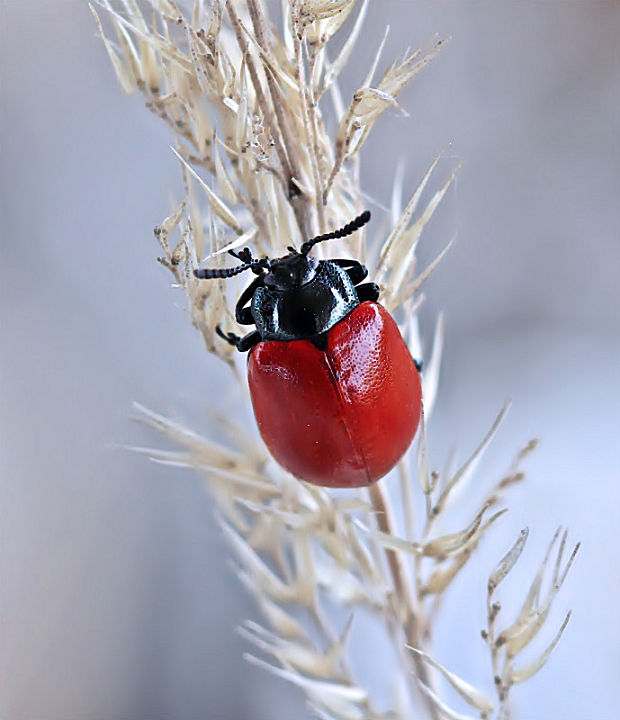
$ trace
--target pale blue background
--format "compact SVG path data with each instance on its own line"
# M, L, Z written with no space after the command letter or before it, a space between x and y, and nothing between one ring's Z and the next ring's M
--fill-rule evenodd
M114 443L159 443L159 439L128 422L134 399L205 428L205 405L225 399L227 373L205 356L165 272L154 261L157 251L150 232L181 193L176 161L168 149L170 135L137 98L125 99L118 87L85 2L71 0L4 0L1 6L2 382L0 461L2 465L0 715L3 720L195 720L289 720L305 713L297 692L240 660L245 646L232 629L255 610L230 571L208 498L193 475L164 468L108 446ZM436 30L454 37L440 57L402 97L411 118L388 116L378 124L363 157L366 190L385 204L397 161L406 160L406 186L412 188L433 156L452 142L441 171L445 176L453 159L465 163L454 189L422 244L422 259L427 263L456 230L458 242L428 285L423 327L428 336L436 310L447 312L445 372L429 443L438 467L456 442L464 455L482 435L507 395L514 399L514 408L478 478L487 488L518 447L535 434L544 441L528 465L529 483L514 493L509 514L489 538L477 562L448 597L437 656L477 683L488 680L489 668L477 633L483 622L483 576L525 522L531 526L531 544L512 587L525 583L556 523L566 522L584 549L552 616L553 631L569 606L575 611L568 632L544 672L514 694L520 720L614 720L617 716L620 646L618 558L620 355L619 299L620 229L620 126L618 114L620 6L612 2L427 2L375 0L357 57L343 83L349 93L363 77L386 20L393 26L384 58L390 59ZM369 636L354 646L363 679L373 678L378 658Z

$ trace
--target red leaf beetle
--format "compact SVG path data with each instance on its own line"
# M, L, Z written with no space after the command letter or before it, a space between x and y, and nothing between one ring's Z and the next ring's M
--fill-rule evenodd
M248 352L248 377L253 409L262 438L277 462L298 478L314 484L331 487L356 487L369 485L388 473L404 455L415 435L421 415L420 364L413 360L393 318L377 301L380 289L375 283L362 283L369 273L364 265L353 259L318 260L309 254L315 243L348 236L370 221L368 210L341 229L305 241L299 251L289 246L289 254L280 258L254 258L249 249L228 252L243 263L235 268L198 269L193 272L198 279L229 278L248 269L258 275L237 300L235 314L237 323L257 328L243 337L216 329L217 333L241 352Z

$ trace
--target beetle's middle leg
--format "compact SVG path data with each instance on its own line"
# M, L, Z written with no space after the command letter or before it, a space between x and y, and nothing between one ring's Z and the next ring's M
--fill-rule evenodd
M366 283L359 285L355 288L360 302L369 301L376 302L380 295L380 290L379 286L375 283Z

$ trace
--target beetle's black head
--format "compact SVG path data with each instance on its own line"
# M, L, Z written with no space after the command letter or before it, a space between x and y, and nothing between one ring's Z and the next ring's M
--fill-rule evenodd
M318 262L315 258L297 253L292 253L286 256L272 260L269 271L263 280L266 286L277 291L283 292L295 289L310 282L315 277Z

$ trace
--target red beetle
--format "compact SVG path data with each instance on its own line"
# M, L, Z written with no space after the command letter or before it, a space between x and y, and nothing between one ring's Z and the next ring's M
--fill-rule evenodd
M229 252L243 263L230 269L195 269L197 278L227 278L249 269L258 276L240 296L235 313L238 324L255 325L256 329L243 337L216 329L220 336L243 352L249 350L248 369L251 398L260 433L274 458L297 478L319 485L333 487L357 487L371 484L389 472L403 456L415 435L421 415L420 365L413 360L393 318L377 301L380 289L373 283L362 283L369 273L359 261L348 259L318 260L308 254L316 243L352 234L371 219L368 211L339 230L307 240L298 252L290 246L288 255L275 259L254 259L249 249Z

